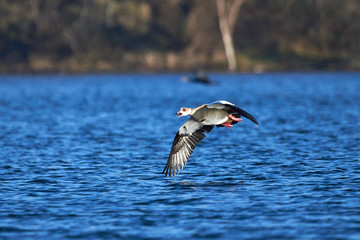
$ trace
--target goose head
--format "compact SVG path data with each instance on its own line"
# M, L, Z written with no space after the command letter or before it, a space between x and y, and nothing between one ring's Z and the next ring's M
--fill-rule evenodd
M191 108L182 108L175 114L179 115L176 117L180 118L178 117L189 115L191 114Z

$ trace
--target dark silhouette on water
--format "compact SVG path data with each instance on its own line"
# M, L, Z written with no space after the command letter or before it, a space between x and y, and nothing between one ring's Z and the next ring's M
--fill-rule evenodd
M213 85L217 83L213 81L208 77L206 73L201 71L198 71L194 73L194 76L186 76L182 77L182 81L184 82L197 83L208 85Z

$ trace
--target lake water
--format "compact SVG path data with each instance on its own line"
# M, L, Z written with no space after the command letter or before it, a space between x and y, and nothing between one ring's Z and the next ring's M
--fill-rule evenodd
M78 75L0 76L0 239L202 239L360 239L360 73L276 73L270 74L209 74L219 84L210 86L180 82L181 74ZM186 121L186 117L177 119L175 113L182 107L192 107L222 99L233 102L257 118L259 127L246 119L232 129L216 128L198 145L188 163L178 176L166 179L161 173L166 163L173 139L179 127Z

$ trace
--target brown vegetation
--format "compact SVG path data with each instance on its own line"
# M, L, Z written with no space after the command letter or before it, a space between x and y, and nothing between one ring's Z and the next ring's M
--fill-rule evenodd
M227 70L227 62L219 22L216 0L207 1L199 0L155 0L151 1L139 0L33 0L29 1L9 0L0 0L0 72L100 72L151 71L187 71L196 69L217 70ZM241 71L323 70L360 70L360 2L356 0L244 0L239 8L238 13L231 30L237 63L236 70ZM226 0L227 11L230 12L234 0Z

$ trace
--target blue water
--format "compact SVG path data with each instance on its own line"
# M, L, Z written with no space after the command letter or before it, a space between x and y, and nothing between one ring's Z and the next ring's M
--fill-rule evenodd
M219 85L209 86L180 82L181 75L172 74L154 75L94 75L0 76L0 239L212 239L360 239L360 73L290 73L286 74L213 74L209 76L218 81ZM165 178L161 173L166 162L174 136L187 117L177 119L175 113L182 107L192 107L222 99L233 102L256 117L260 124L256 125L246 119L232 129L214 128L199 145L181 173L173 178Z

